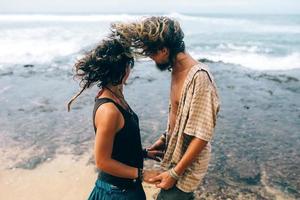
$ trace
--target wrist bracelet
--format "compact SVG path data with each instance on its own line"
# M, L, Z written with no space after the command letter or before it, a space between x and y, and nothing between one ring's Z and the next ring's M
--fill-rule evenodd
M174 168L171 168L168 172L170 176L176 180L179 180L180 178L180 176L175 172Z
M142 150L144 151L142 152L143 154L143 158L148 158L148 150L146 148Z
M138 168L138 180L140 180L140 182L143 182L143 176L144 172L142 168Z

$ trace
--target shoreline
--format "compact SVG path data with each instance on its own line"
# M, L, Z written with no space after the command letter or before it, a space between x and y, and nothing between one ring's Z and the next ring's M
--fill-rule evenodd
M78 200L87 199L93 188L97 177L97 172L93 162L91 162L91 153L86 153L80 156L71 154L59 154L54 159L48 160L33 169L11 168L13 169L0 169L0 199L19 200L51 200L55 199L66 200ZM262 175L262 187L259 192L263 200L267 196L271 197L276 200L293 200L292 197L268 184L266 173L263 170ZM213 200L217 198L217 193L200 193L214 186L215 182L211 182L209 185L203 186L195 191L195 199L200 199ZM155 200L156 197L159 191L154 185L143 183L143 185L147 200ZM237 198L242 200L247 199L256 200L257 196L242 192L238 192ZM145 161L145 169L158 168L157 164L153 165L152 161ZM224 180L227 185L235 185L235 183L229 180ZM230 196L225 197L230 199Z

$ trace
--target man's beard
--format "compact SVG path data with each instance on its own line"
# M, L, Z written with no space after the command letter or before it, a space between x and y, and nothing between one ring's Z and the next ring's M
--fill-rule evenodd
M168 61L164 63L156 63L156 67L161 71L163 71L167 70L171 68L171 63L172 62Z

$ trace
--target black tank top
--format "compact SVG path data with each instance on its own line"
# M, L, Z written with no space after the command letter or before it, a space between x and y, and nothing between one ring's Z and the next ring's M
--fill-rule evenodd
M113 144L113 148L111 157L116 160L124 164L134 167L139 168L143 168L143 153L139 125L139 120L137 115L129 108L131 112L125 109L110 98L95 98L95 102L93 114L93 122L95 133L96 134L95 118L96 112L99 107L100 106L105 103L111 102L116 106L123 116L124 120L124 124L123 128L116 133ZM128 188L135 187L136 183L131 179L116 177L102 171L100 171L98 177L101 180L122 188Z

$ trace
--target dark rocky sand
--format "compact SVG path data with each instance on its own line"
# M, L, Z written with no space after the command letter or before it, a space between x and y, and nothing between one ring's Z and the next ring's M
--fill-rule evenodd
M197 199L300 199L300 193L300 70L278 71L255 71L223 63L213 63L206 60L211 69L217 83L221 100L221 110L219 114L213 145L213 155L209 171L203 184L197 192ZM17 65L0 71L0 141L1 169L7 169L20 168L33 170L40 164L55 157L59 154L71 154L78 157L91 150L93 145L92 113L94 98L97 91L96 87L82 94L74 104L69 114L66 109L66 102L79 90L78 83L73 80L71 70L60 69L56 66L36 66L29 63L25 66ZM125 91L125 95L132 108L136 111L140 118L141 131L144 146L151 144L166 127L167 117L167 110L170 76L169 72L160 72L156 70L152 62L137 62ZM146 167L152 167L155 163L147 160ZM70 65L62 62L58 66Z

